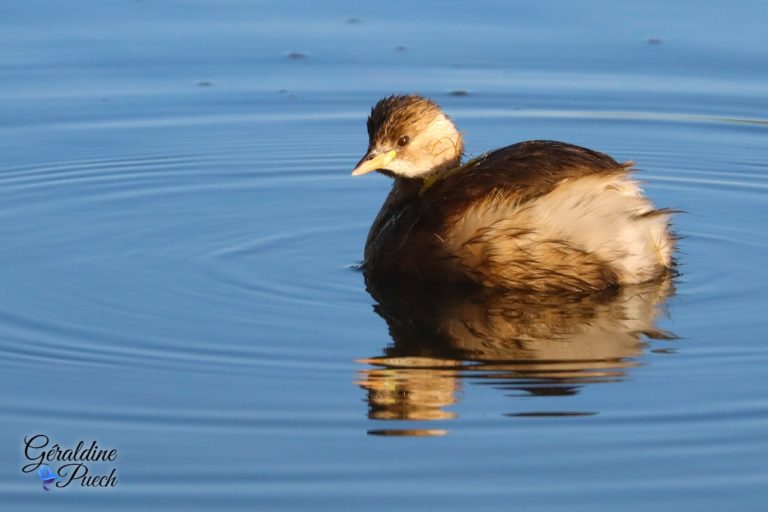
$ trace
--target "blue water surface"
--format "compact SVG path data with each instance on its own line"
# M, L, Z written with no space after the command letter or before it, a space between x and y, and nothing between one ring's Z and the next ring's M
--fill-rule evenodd
M768 239L768 4L762 1L406 2L302 2L139 0L7 0L0 4L0 419L0 503L2 510L424 510L639 511L675 509L761 511L768 497L768 346L765 342ZM681 276L671 283L567 312L566 335L557 336L547 314L491 323L487 340L460 330L461 322L492 309L446 306L437 318L457 332L453 346L413 349L419 338L396 313L377 313L358 270L366 233L391 184L385 176L348 177L367 145L365 115L380 96L415 91L437 100L463 130L469 155L529 138L560 139L635 161L646 191L656 204L685 211L676 216ZM38 432L65 448L93 441L118 451L116 462L89 464L94 474L116 469L119 484L108 488L42 488L37 472L25 473L24 438Z

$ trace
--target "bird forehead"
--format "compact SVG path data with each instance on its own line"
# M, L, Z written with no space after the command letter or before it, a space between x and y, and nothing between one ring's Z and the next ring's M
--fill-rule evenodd
M435 118L441 115L439 108L428 104L411 104L388 109L378 112L374 111L369 118L368 127L369 135L372 140L383 140L396 139L400 136L407 133L418 133L425 130Z

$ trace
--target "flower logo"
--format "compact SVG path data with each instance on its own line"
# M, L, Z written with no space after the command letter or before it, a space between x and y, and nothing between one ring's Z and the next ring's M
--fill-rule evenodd
M46 491L50 491L48 485L52 484L58 477L53 473L48 465L44 465L38 469L39 476L41 480L43 485L43 489Z

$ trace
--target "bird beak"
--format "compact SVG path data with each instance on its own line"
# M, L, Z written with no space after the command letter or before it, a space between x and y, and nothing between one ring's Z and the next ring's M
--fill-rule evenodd
M365 174L375 170L385 168L396 156L396 151L392 150L381 153L377 153L376 150L370 150L358 163L352 172L352 176L357 176Z

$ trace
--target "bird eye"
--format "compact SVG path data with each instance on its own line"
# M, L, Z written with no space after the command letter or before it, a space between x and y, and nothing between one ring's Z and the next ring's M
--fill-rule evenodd
M402 147L408 144L409 140L410 140L408 136L406 134L398 139L397 144L398 146Z

